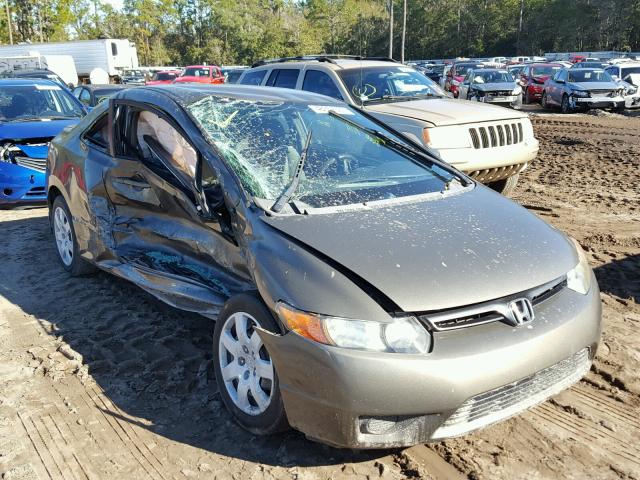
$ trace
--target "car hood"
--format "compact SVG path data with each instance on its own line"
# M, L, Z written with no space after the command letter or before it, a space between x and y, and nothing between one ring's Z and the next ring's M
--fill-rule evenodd
M619 88L615 83L609 82L572 82L567 84L571 89L578 90L584 90L588 91L595 90L614 90Z
M501 83L495 83L473 84L471 88L483 91L497 91L510 90L514 90L517 86L515 82L505 82Z
M337 262L378 289L405 312L419 312L457 307L494 299L536 287L566 274L578 262L575 250L564 235L525 209L485 187L476 186L474 190L434 200L388 207L339 213L262 217L263 221Z
M175 82L190 82L205 83L209 83L210 79L209 77L193 76L181 76L176 79Z
M59 134L65 127L75 125L80 121L79 117L67 120L36 121L24 122L0 122L0 140L5 140L10 139L17 142L32 139L52 138Z
M507 110L501 107L463 100L447 98L433 98L426 99L366 105L364 109L371 113L389 114L421 120L439 126L456 125L460 124L503 120L517 118L525 118L525 114L512 110Z

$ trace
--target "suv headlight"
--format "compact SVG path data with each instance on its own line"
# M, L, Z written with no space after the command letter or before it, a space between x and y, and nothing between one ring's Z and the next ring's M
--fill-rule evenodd
M577 90L573 90L571 94L576 97L585 98L590 96L589 92L587 91Z
M589 265L584 251L575 239L570 239L574 245L579 258L578 264L571 270L567 274L567 287L578 293L585 295L588 293L591 285L591 269Z
M397 318L388 323L366 320L359 320L328 316L298 310L280 301L276 307L276 312L287 328L299 335L316 342L343 348L371 351L416 354L423 354L428 352L431 346L431 335L421 323L414 317L407 317Z

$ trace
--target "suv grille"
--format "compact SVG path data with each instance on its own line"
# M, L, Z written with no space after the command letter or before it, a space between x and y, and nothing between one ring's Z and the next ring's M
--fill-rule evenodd
M433 435L433 439L438 439L461 435L505 419L517 414L526 409L543 402L548 398L562 391L578 381L586 374L590 367L589 349L586 348L552 366L548 367L520 380L477 395L465 401L445 422Z
M523 129L521 121L512 123L498 124L494 125L475 127L470 127L469 131L474 149L489 148L516 144L523 142Z

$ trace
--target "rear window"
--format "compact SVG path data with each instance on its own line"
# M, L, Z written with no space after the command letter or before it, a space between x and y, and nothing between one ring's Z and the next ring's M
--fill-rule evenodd
M267 70L259 70L247 72L241 80L240 83L246 85L260 85L266 74Z
M208 77L209 75L210 69L208 68L199 68L189 67L191 68L186 68L183 74L183 76Z
M266 86L271 86L283 88L289 88L293 89L296 85L299 73L299 69L276 69L272 71L272 72L267 82Z

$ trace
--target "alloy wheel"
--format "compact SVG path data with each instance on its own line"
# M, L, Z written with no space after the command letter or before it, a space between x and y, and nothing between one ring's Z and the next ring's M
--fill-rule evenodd
M249 415L258 415L264 412L270 405L274 391L274 370L272 362L256 329L260 324L250 315L243 312L237 312L227 318L223 326L219 341L219 363L223 381L229 395L234 404L243 412Z
M57 207L54 213L54 232L59 255L64 265L68 267L72 264L74 252L73 238L69 221L66 211L61 207Z

